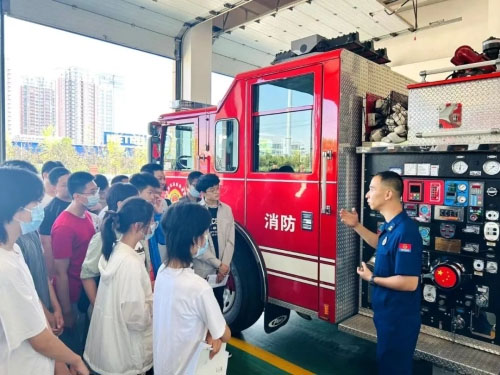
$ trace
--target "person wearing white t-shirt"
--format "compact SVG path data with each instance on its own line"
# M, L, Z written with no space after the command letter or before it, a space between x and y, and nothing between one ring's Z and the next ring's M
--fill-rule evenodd
M44 212L40 202L44 191L42 181L33 173L19 168L1 167L0 172L0 180L2 184L0 191L0 294L2 298L0 305L0 374L5 375L31 374L44 375L54 375L55 361L68 364L73 374L89 375L88 370L80 357L64 345L52 332L45 317L40 300L36 292L32 278L19 247L15 243L19 236L37 230L43 219Z
M153 364L152 349L152 309L153 297L150 279L145 266L145 258L135 250L138 243L146 238L150 237L156 228L156 224L153 220L153 205L138 196L125 199L117 212L109 211L101 231L102 239L102 255L99 261L100 280L85 348L84 357L86 361L93 370L102 375L138 375L150 370ZM121 235L118 241L117 232Z
M89 243L83 264L81 270L80 277L82 281L83 287L88 298L91 306L88 313L91 314L95 301L97 293L97 283L100 276L99 266L99 261L102 255L102 240L101 233L97 232L92 238ZM138 190L132 185L128 183L116 183L110 187L106 199L109 210L114 211L118 210L126 199L138 195ZM106 217L104 215L101 221ZM108 209L106 209L107 214Z
M208 247L208 230L211 220L209 212L200 205L193 203L184 203L171 206L164 215L161 221L161 225L165 234L167 250L167 258L159 270L156 278L153 308L154 319L153 324L153 346L154 372L163 375L181 375L185 373L186 369L200 342L205 341L212 346L211 359L219 352L222 342L227 342L231 336L230 330L226 323L218 305L212 290L207 281L196 275L191 267L193 258L202 255Z

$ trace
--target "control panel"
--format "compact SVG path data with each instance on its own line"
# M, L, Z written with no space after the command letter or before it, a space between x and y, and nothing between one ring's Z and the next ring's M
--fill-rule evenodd
M423 324L453 333L500 346L500 337L496 335L497 322L500 317L500 278L499 270L500 252L500 154L477 151L468 153L442 152L424 152L376 153L364 155L366 170L364 178L365 192L373 175L384 170L394 170L401 174L404 183L403 208L418 227L423 246L421 284L421 315ZM372 210L364 201L363 224L373 232L384 223L384 218L377 212ZM363 307L371 308L370 286L363 282L361 303ZM374 257L374 249L363 243L362 258L366 261Z

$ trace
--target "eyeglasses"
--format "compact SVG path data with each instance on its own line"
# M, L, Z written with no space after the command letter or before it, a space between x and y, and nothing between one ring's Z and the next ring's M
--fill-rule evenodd
M220 191L220 186L217 186L210 188L206 190L206 192L211 193L221 192Z
M98 193L99 193L100 189L101 188L97 188L97 190L93 192L84 193L80 193L78 194L85 195L94 195Z

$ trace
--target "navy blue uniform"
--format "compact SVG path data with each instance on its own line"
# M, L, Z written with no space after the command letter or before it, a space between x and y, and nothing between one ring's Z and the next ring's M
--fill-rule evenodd
M414 292L398 291L375 285L372 291L372 305L374 313L374 321L377 332L377 358L380 375L412 374L412 359L421 325L420 312L420 284ZM377 245L374 275L378 277L388 277L397 275L412 276L420 276L422 259L422 240L416 224L403 211L383 226Z

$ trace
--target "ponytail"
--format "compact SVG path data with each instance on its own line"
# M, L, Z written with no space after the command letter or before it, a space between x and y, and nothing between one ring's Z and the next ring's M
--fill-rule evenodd
M113 211L107 211L103 224L101 231L102 243L102 253L107 261L108 260L112 252L114 244L117 240L115 230L117 226L119 219L119 214Z
M115 244L117 240L116 231L123 234L129 231L131 226L135 223L140 223L144 226L148 226L153 216L153 205L150 203L139 197L131 197L124 200L118 212L111 210L107 210L101 231L102 243L102 253L107 261L109 260Z

